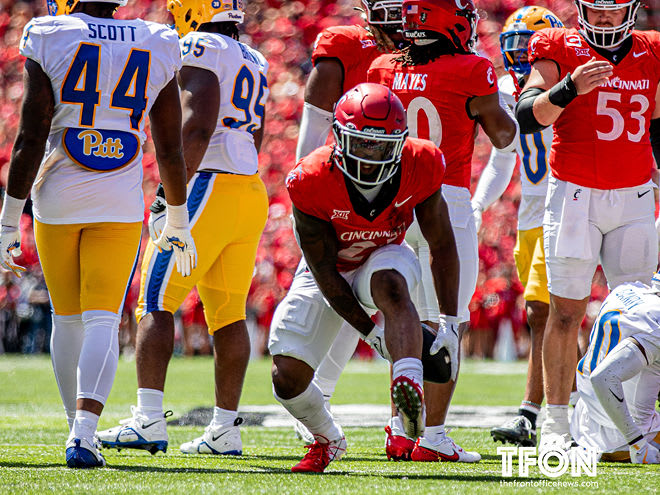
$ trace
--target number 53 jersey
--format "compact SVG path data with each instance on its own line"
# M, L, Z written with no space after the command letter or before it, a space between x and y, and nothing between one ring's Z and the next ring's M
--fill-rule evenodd
M216 127L202 161L199 166L199 170L217 170L244 175L252 175L258 173L258 157L253 138L254 132L261 128L265 110L265 103L269 93L266 76L269 64L261 53L238 41L225 35L205 32L190 32L180 40L183 65L203 69L213 73L217 76L220 92L220 103Z
M632 31L632 48L622 59L613 65L613 74L606 83L586 94L579 96L567 106L554 124L554 138L549 160L553 176L561 180L603 190L639 186L649 181L654 164L649 134L650 120L656 105L656 93L660 79L660 34L654 31ZM606 60L589 45L576 29L547 28L535 33L529 41L530 63L543 59L552 60L557 64L560 80L593 57L600 61Z
M91 17L81 13L68 16L48 16L33 19L26 25L20 45L21 54L38 63L51 82L55 105L46 151L32 193L35 217L42 223L59 224L98 222L142 222L144 209L142 187L142 147L146 138L145 127L146 117L161 90L171 81L181 66L178 38L175 31L161 24L139 20L121 20Z

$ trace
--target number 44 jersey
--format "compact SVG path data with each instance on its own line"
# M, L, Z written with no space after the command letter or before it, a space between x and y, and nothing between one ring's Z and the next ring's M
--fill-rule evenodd
M143 220L142 165L142 146L146 138L145 127L146 117L162 89L173 79L181 64L177 32L161 24L139 20L121 20L93 17L80 13L67 16L47 16L33 19L26 25L20 45L21 54L39 64L51 83L55 105L50 132L43 161L32 191L35 217L42 223L63 224L97 222L134 222Z
M606 190L637 186L649 182L654 164L649 135L650 120L655 108L656 93L660 79L660 34L654 31L632 31L632 48L622 59L613 64L613 74L606 83L587 94L580 95L566 107L554 125L554 139L549 162L554 177L583 186ZM545 59L554 61L559 69L560 80L593 57L600 61L606 60L588 44L576 29L547 28L535 33L530 40L530 62Z
M269 93L266 76L269 64L261 53L240 42L221 34L202 32L190 32L180 40L183 65L200 68L214 73L217 77L220 90L220 103L216 127L206 152L199 166L200 170L219 170L242 175L252 175L258 172L258 158L253 136L254 132L261 128L265 110L265 104Z

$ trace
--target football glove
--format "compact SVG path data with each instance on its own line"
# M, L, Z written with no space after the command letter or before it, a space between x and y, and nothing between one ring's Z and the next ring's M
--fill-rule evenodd
M154 202L152 204L149 209L150 213L148 221L148 228L150 237L154 242L161 236L166 220L166 201L164 195L164 190L162 184L159 184Z
M364 339L367 344L373 349L384 359L391 363L392 359L386 346L385 342L384 329L376 324L373 330Z
M660 452L656 446L642 438L642 439L630 446L629 447L631 462L634 464L660 464Z
M0 253L1 251L0 265L4 268L13 272L19 279L26 270L25 268L15 263L13 258L21 255L22 253L20 247L21 244L20 231L18 227L6 226L4 225L0 227Z
M451 364L451 380L456 381L458 370L459 349L458 318L453 316L440 315L438 332L430 350L430 355L432 356L438 353L441 348L445 348L447 350Z
M186 204L174 206L168 204L166 208L166 220L161 234L154 243L158 249L168 251L172 249L175 257L177 271L184 277L189 276L196 265L196 248L190 230L188 223L188 214Z

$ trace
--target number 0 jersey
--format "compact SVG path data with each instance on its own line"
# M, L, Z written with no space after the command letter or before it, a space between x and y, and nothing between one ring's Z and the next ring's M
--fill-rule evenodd
M266 76L269 64L261 53L229 37L220 34L201 32L190 32L180 40L183 65L201 68L212 72L217 76L220 90L220 105L215 132L212 136L205 154L199 166L199 170L220 170L243 175L252 175L258 172L258 159L253 137L253 133L261 127L265 109L265 105L269 92Z
M653 31L632 31L632 48L619 63L614 65L613 75L608 82L587 94L579 96L566 107L554 124L554 138L550 159L550 165L554 176L561 180L599 189L615 189L637 186L649 182L654 164L649 134L650 119L655 108L655 99L660 77L660 33ZM556 62L560 71L559 78L563 79L569 71L573 73L577 67L586 63L593 57L601 61L606 60L593 49L575 29L548 28L535 33L530 40L530 62L546 59Z
M48 16L33 19L26 25L20 45L21 54L39 64L51 82L55 103L54 113L44 158L32 192L35 217L43 223L58 224L97 222L134 222L143 220L142 166L142 145L146 139L145 118L162 89L174 78L181 62L176 32L160 24L138 20L120 20L93 17L78 13L67 16Z
M653 290L641 282L621 284L611 292L602 305L590 335L588 350L577 366L577 385L580 395L589 409L589 415L598 423L604 426L617 428L601 406L590 382L590 375L617 344L628 337L633 337L643 346L648 366L640 374L623 383L624 393L631 414L644 432L653 431L660 431L660 413L653 412L660 388L660 296Z
M400 98L407 112L410 135L414 137L429 139L443 150L447 167L444 183L455 186L469 188L471 175L471 164L477 122L468 116L466 105L471 98L493 94L498 91L497 81L492 63L485 58L475 55L443 55L428 64L404 67L401 62L396 61L400 54L380 55L369 67L367 81L386 85Z
M545 199L547 191L549 174L548 160L553 138L553 130L551 126L539 132L531 134L520 134L516 149L520 161L521 200L518 211L518 230L528 230L542 226L544 213ZM515 107L515 86L512 76L507 74L498 81L499 89L503 98L512 109Z
M293 205L302 212L331 224L336 231L339 247L337 266L338 271L345 272L358 268L375 249L391 243L401 244L413 220L414 207L428 198L441 188L445 170L443 156L438 148L429 141L412 138L408 138L403 148L399 171L383 187L373 202L369 204L337 166L333 163L331 146L323 146L302 159L287 177L286 184Z

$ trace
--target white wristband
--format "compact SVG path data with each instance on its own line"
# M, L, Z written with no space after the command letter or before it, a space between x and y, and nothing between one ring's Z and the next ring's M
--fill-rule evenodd
M1 214L0 212L0 225L12 227L18 227L20 222L21 215L27 199L17 199L5 193Z
M442 314L439 316L439 320L444 320L445 323L458 325L459 321L457 316L443 315Z
M173 227L178 228L187 228L189 223L188 218L188 214L187 205L185 202L184 204L175 206L173 205L167 204L167 224Z

